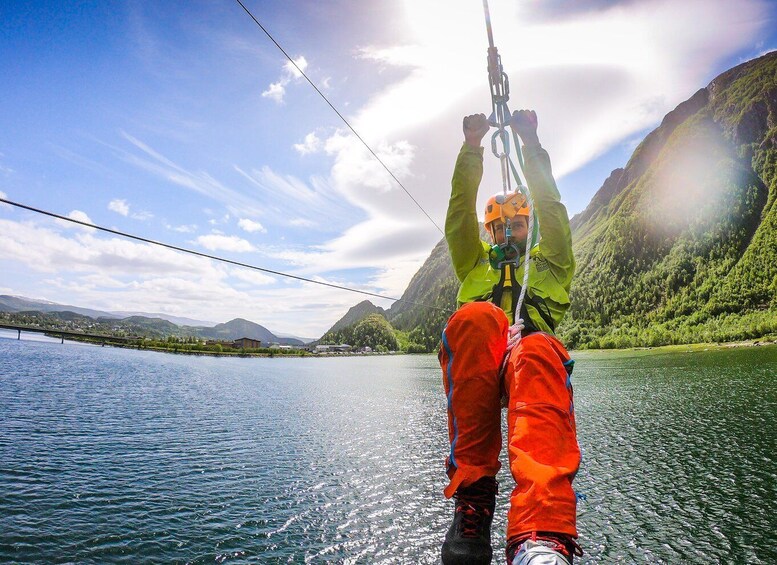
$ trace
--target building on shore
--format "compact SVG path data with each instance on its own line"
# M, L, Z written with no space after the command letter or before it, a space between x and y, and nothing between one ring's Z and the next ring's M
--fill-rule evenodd
M261 341L245 337L237 339L233 342L232 346L237 349L257 349L261 347Z

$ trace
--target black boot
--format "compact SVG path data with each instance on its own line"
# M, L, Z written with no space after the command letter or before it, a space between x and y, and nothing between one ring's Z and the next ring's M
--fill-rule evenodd
M491 563L492 555L490 529L494 513L497 490L497 481L492 477L484 477L467 487L459 487L454 496L456 503L454 519L446 535L442 548L442 565L485 565Z

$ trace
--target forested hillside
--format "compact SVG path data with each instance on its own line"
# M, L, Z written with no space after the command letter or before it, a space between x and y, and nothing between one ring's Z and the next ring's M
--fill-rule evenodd
M615 170L584 212L572 219L574 246L578 268L571 296L573 305L559 333L571 347L615 347L748 339L777 332L777 194L777 53L772 53L729 70L677 108L638 146L624 170Z

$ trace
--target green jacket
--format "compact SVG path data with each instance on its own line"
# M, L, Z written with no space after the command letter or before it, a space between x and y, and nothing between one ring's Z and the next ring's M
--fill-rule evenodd
M571 233L568 216L553 178L548 153L540 146L524 146L525 175L541 231L540 241L531 251L528 295L545 308L557 327L570 305L569 292L575 265L571 243ZM490 299L494 285L499 282L500 272L492 268L489 261L490 244L481 240L476 210L477 191L483 174L483 148L473 148L464 143L458 155L452 181L452 191L446 218L445 233L455 272L461 283L457 299L459 306L471 302ZM545 322L534 307L527 304L527 310L533 324L542 331L553 333L553 329ZM512 295L505 291L500 307L507 313L509 321L513 323ZM515 274L517 283L523 282L523 260Z

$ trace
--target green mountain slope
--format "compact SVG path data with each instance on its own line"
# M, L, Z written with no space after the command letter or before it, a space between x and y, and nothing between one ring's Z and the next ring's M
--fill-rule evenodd
M777 53L773 53L726 71L665 117L661 125L644 139L622 171L615 170L586 210L572 220L574 245L578 268L572 291L572 308L559 333L571 347L611 347L744 339L777 332L777 184Z
M339 320L315 343L326 344L344 344L355 345L355 331L357 326L367 318L373 315L377 315L382 318L386 322L384 309L373 304L369 300L365 300L350 308L346 314Z
M385 318L385 313L384 309L373 304L369 300L365 300L349 309L347 313L330 328L327 333L337 332L358 323L371 314L379 314Z

